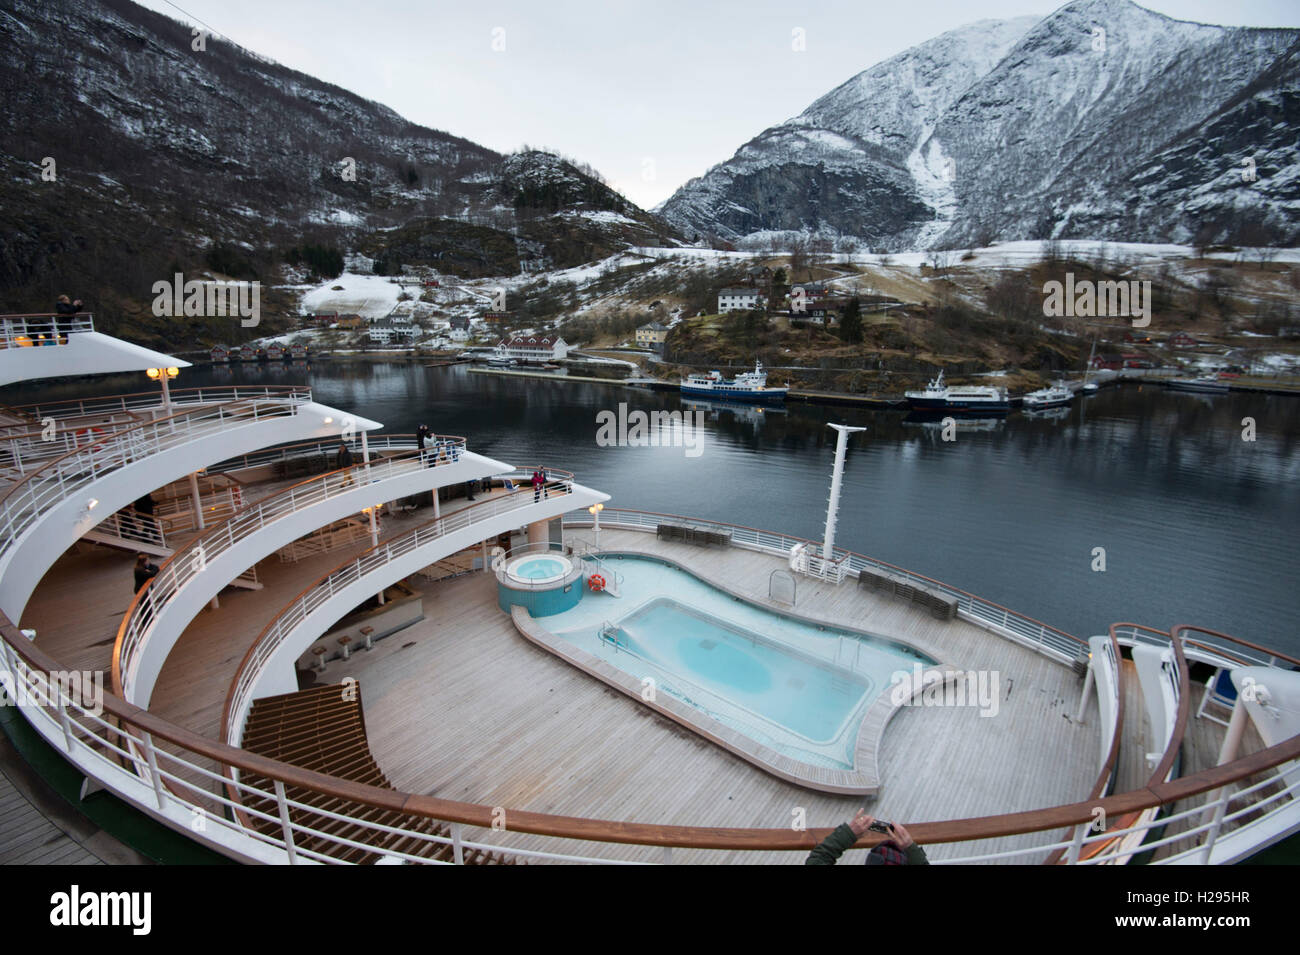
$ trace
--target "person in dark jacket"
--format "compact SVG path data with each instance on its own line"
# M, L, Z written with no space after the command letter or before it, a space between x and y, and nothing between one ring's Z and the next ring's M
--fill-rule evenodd
M161 536L157 530L157 523L154 516L155 510L155 502L150 493L146 493L133 503L134 521L130 522L137 538L144 541L160 540Z
M431 464L431 455L426 454L426 447L430 440L432 434L426 425L422 424L417 427L416 437L421 459L427 466Z
M853 847L861 836L868 831L874 819L861 808L850 822L841 824L812 851L806 861L805 865L834 865L843 853ZM929 865L928 860L922 847L918 846L901 823L888 823L891 837L872 849L868 854L865 865Z
M351 451L345 441L341 441L335 456L335 469L351 468L353 462L353 456ZM344 487L351 486L354 482L350 471L349 471L343 484Z
M83 302L79 299L71 302L67 295L60 295L57 300L56 305L56 314L61 315L74 315L82 310Z
M148 560L148 554L138 553L134 569L135 590L136 594L154 577L159 573L159 568Z

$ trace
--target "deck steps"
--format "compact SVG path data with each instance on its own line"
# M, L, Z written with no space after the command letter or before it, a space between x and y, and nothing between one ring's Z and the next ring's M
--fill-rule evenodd
M243 749L320 773L385 789L394 788L375 761L368 744L358 683L324 684L255 701L246 721L242 743ZM297 835L297 846L347 863L374 864L385 854L397 851L432 860L450 862L454 860L453 846L424 840L411 833L450 837L450 827L433 820L413 820L399 812L366 805L288 785L286 797L312 808L290 808L291 822L321 832L320 836ZM274 818L251 817L251 827L264 834L278 834L280 828L272 780L256 774L244 773L240 782L263 792L265 796L242 795L244 805ZM465 864L484 865L516 864L514 860L489 851L464 850ZM405 829L407 833L389 833L369 827L363 822ZM374 847L365 849L338 843L338 837ZM342 815L348 819L336 819L326 813Z

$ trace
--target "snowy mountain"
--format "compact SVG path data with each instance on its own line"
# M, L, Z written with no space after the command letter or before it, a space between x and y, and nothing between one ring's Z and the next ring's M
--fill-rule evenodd
M1291 245L1300 239L1300 183L1295 174L1300 127L1300 30L1219 27L1176 21L1122 0L1078 0L1047 17L979 22L939 36L865 71L818 100L800 115L760 134L728 160L688 183L656 211L685 231L732 239L768 230L855 236L875 248L955 247L1051 236L1141 241L1250 241ZM1246 158L1254 160L1254 180L1242 176Z
M354 248L364 243L384 246L384 237L417 221L427 224L421 233L438 236L423 260L418 246L383 253L395 264L440 264L452 272L459 261L473 274L516 274L524 263L561 267L603 257L628 245L673 242L674 230L617 194L591 170L537 151L507 157L450 133L418 126L379 104L262 58L216 37L196 38L188 26L124 0L8 0L0 10L0 79L5 106L0 118L0 282L12 310L46 302L66 277L119 295L122 304L147 300L152 282L174 270L213 267L239 278L268 277L288 250L305 242ZM113 313L99 293L99 313Z

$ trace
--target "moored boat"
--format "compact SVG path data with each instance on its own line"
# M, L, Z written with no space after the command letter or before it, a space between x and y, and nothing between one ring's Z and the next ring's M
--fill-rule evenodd
M1064 381L1058 381L1047 387L1025 394L1022 399L1022 405L1025 410L1040 410L1067 405L1073 398L1073 394Z
M1226 394L1229 390L1228 382L1220 380L1216 375L1207 375L1194 378L1175 378L1168 381L1167 386L1172 390L1190 392L1216 394Z
M997 413L1010 411L1010 402L1005 389L991 386L949 386L944 384L944 374L941 370L938 377L930 381L923 391L905 391L905 397L913 410L933 411Z
M214 363L227 363L230 359L230 352L226 345L216 344L210 350L210 360Z
M681 395L736 401L764 403L784 402L789 389L784 387L766 385L767 377L761 362L756 361L754 371L738 374L734 379L726 379L717 371L691 374L680 386Z

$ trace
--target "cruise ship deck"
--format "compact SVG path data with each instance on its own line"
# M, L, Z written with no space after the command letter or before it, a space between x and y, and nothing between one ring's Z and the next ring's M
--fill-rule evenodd
M156 820L233 859L267 863L801 862L820 837L859 808L907 824L935 862L1045 863L1234 862L1300 829L1299 660L1194 625L1113 623L1100 635L1070 635L979 597L834 545L834 517L848 428L840 429L824 545L769 530L618 508L600 514L609 496L550 466L520 467L474 453L471 440L440 435L417 453L415 436L367 434L382 425L315 403L308 388L198 389L169 397L164 392L3 410L0 567L5 690L35 730L84 774ZM785 758L684 698L641 699L635 681L551 638L546 617L589 591L622 588L611 552L656 558L751 608L769 608L813 625L812 666L849 676L838 649L867 633L915 649L947 674L997 673L996 715L981 716L982 705L880 695L863 710L850 773ZM149 365L167 357L98 341L88 320L27 362L65 373L64 350L92 372ZM162 572L133 594L133 555L140 548L161 558ZM146 520L130 509L142 491L166 489L166 511ZM510 574L544 552L562 572L523 580ZM331 470L329 456L347 438L360 458ZM103 676L108 694L89 694L80 673ZM470 503L465 491L490 477L492 488ZM32 373L15 359L10 376Z

